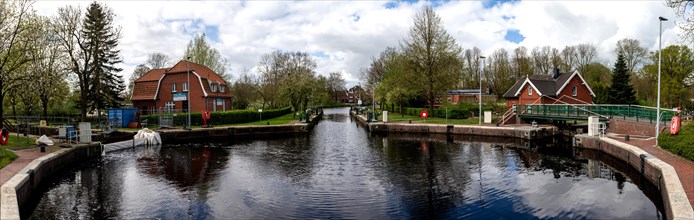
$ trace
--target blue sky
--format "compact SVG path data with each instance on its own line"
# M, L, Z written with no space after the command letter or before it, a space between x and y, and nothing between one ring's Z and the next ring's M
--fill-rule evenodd
M195 35L204 33L212 43L230 63L230 72L237 75L247 68L254 73L262 55L276 50L291 51L303 51L313 55L317 62L319 74L342 72L350 86L360 83L360 70L368 66L372 58L388 47L398 47L407 36L414 15L423 5L430 4L434 6L446 29L465 50L476 46L486 55L503 48L510 52L521 45L530 51L536 47L549 46L560 49L568 45L587 43L595 45L598 50L597 62L608 64L614 60L614 49L617 41L624 38L638 39L648 49L657 49L657 16L669 17L672 22L663 23L663 46L679 43L678 35L681 30L674 24L678 19L672 10L659 1L437 1L433 2L411 1L173 1L106 1L106 5L113 9L116 16L114 23L122 28L122 37L119 48L124 61L122 74L126 79L138 64L144 63L149 53L158 52L167 54L176 60L181 58L186 45ZM67 5L86 7L90 2L80 1L39 1L34 4L37 13L48 16L55 15L57 8Z

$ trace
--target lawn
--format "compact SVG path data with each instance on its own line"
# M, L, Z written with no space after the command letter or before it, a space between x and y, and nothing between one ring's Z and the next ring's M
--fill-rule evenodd
M670 134L669 128L662 132L659 136L658 140L661 148L683 157L691 161L694 161L694 123L689 122L680 127L679 134L675 135Z
M3 148L0 148L0 169L1 169L10 163L18 157L11 151L7 150Z
M406 115L402 115L398 113L394 113L388 112L388 123L395 122L409 122L410 119L413 123L436 124L479 124L479 117L473 117L466 119L450 119L446 120L445 118L438 118L430 117L426 119L422 119L422 118L418 116ZM493 116L492 122L495 123L498 121L498 116ZM383 115L379 116L379 120L382 120L382 116Z

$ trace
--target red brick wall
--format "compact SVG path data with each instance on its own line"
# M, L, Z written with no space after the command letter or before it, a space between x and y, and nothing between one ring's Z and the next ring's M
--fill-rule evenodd
M183 89L183 83L187 81L187 73L174 73L172 74L166 74L161 83L156 103L157 109L165 109L165 102L173 101L172 84L176 83L176 91L180 93ZM200 80L196 75L191 73L190 76L190 106L191 112L199 112L205 109L205 99L200 82ZM211 112L213 109L211 100L216 98L214 93L209 93L208 104L208 108ZM182 111L183 101L175 101L175 108L177 112ZM231 106L231 98L224 98L226 110L230 110ZM204 79L202 83L207 83ZM229 90L228 86L225 90Z
M610 119L610 123L607 132L611 133L624 134L635 135L655 137L655 122L649 124L649 121L641 122L637 122L628 120L618 119L612 118L614 119ZM664 121L666 122L661 122L660 130L662 131L669 128L669 121Z
M541 104L541 101L536 101L541 97L538 93L538 91L533 88L530 84L526 84L521 90L521 92L519 95L519 99L517 104L530 104L534 103L537 104ZM529 90L532 89L532 95L528 95L528 90Z
M564 87L558 96L561 101L572 104L581 104L592 103L592 97L587 87L583 83L578 76L576 76L570 80L568 84ZM572 90L575 85L577 89L577 95L575 96L572 95ZM583 102L578 101L571 98L573 98L583 101ZM570 98L564 97L569 96Z

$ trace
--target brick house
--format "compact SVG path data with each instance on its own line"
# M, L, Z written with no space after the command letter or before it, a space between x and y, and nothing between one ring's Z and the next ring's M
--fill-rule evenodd
M506 100L506 104L509 109L512 105L524 104L593 104L593 98L595 95L590 87L577 70L571 73L561 73L556 69L552 75L535 75L525 77L515 83L503 96Z
M170 68L158 69L152 69L134 82L133 93L131 97L134 108L140 109L143 114L148 114L156 111L171 112L186 112L189 104L191 112L200 112L204 110L208 110L212 112L230 110L232 94L224 79L206 66L182 60ZM188 70L190 70L190 86L187 84L188 80ZM187 95L190 91L190 102Z

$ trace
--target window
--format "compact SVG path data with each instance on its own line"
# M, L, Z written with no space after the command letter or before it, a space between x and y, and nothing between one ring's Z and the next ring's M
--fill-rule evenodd
M187 90L188 92L188 84L186 83L182 83L182 91L186 92Z
M174 83L170 84L172 85L172 92L177 92L176 88L176 84Z
M224 93L225 89L225 86L224 85L220 85L219 87L219 91L222 93Z
M532 96L532 88L530 87L528 87L528 95L531 96Z
M217 85L213 83L212 85L211 83L210 89L211 87L211 92L216 92L217 88L216 89Z
M577 96L577 88L574 84L572 91L572 96Z
M168 113L174 113L175 108L175 104L172 100L171 102L165 102L165 112Z

